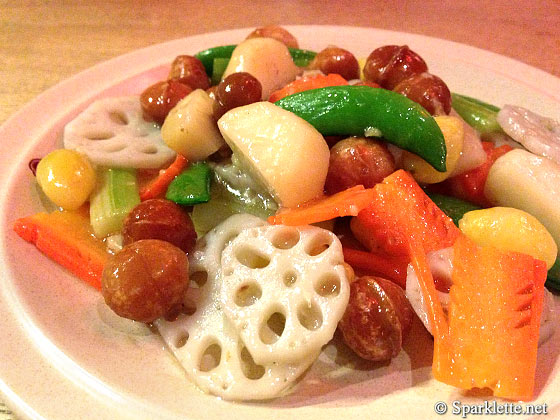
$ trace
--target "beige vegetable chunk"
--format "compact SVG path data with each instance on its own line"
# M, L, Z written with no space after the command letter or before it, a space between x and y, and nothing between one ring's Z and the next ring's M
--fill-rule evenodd
M283 43L271 38L252 38L244 41L237 46L233 52L228 65L223 75L223 79L233 73L241 72L245 72L249 73L253 76L261 83L262 89L262 99L266 101L272 92L282 87L288 83L294 80L301 70L295 65L288 49Z
M485 195L493 204L506 207L513 207L527 212L535 217L543 224L553 237L557 245L560 244L560 190L560 166L548 158L540 157L521 149L517 149L509 152L498 159L491 167L484 190Z
M322 136L313 126L294 114L267 102L260 102L236 108L226 113L217 123L225 140L232 149L243 167L268 190L275 200L285 207L293 207L301 203L317 197L322 194L328 168L330 155L328 146Z
M161 129L161 134L166 145L176 152L186 157L189 161L198 161L206 158L218 150L224 143L223 139L217 127L213 118L213 101L203 89L197 89L181 100L168 114Z

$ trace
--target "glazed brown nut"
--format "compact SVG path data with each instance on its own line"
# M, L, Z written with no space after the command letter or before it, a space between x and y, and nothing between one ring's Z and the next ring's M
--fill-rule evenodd
M362 185L367 188L371 188L396 170L395 160L384 143L380 141L372 139L359 137L351 137L340 141L331 148L328 172L325 184L325 189L328 194L332 194L357 185Z
M359 79L360 75L360 70L358 61L352 53L344 49L333 46L330 46L318 53L309 65L309 69L314 70L319 70L325 74L335 73L340 75L347 80Z
M297 39L288 31L282 27L274 25L268 25L270 26L261 27L256 29L248 35L246 39L255 38L263 38L261 37L271 38L275 39L283 43L290 48L300 48Z
M393 90L420 104L432 115L447 115L451 110L451 94L449 89L443 80L437 76L426 72L414 75L400 82Z
M345 313L339 324L345 343L358 355L366 360L377 361L385 361L397 356L401 349L404 334L409 328L412 321L413 313L402 289L388 280L371 276L365 276L359 278L350 285L350 299Z
M387 89L392 90L397 84L413 75L428 71L427 65L421 57L406 46L388 45L375 49L367 58L364 68L364 76L366 80L377 83Z
M228 111L234 108L260 101L262 94L262 87L260 82L253 76L246 72L238 72L227 76L218 86L215 92L215 99L213 109L215 119L217 120Z
M151 199L143 202L136 206L128 215L124 220L122 232L123 238L123 243L127 245L140 240L147 239L156 239L165 241L170 243L181 249L184 253L189 253L194 247L197 238L193 223L187 212L183 210L180 206L168 200L162 199Z
M105 266L102 277L102 293L107 305L119 316L141 322L149 323L159 318L178 311L182 305L185 292L189 284L188 265L188 259L185 253L178 248L167 242L158 240L141 240L126 246L117 254L109 258Z
M193 89L197 89L199 88L205 90L210 87L210 80L206 73L204 66L200 60L195 57L187 55L178 55L172 63L168 78L168 80L174 80L180 82L189 86Z
M163 123L169 112L178 102L193 91L191 87L176 81L171 80L167 81L161 81L150 86L141 93L140 100L141 106L145 116L160 125Z

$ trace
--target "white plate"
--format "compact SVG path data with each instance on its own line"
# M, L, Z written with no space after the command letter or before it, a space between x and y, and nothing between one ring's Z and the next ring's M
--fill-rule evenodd
M181 369L167 353L157 336L125 334L103 322L98 315L100 295L49 260L12 232L14 219L43 210L33 178L27 167L29 158L41 156L59 145L61 127L97 96L139 93L154 81L166 77L166 66L180 53L193 53L209 47L240 42L250 32L249 28L191 37L146 48L96 66L58 85L37 98L8 121L0 130L1 147L0 168L4 178L0 199L1 276L0 285L0 389L12 408L22 417L57 419L78 418L114 419L229 418L257 419L274 417L279 419L362 418L432 417L436 401L481 402L431 379L431 340L418 325L399 356L389 364L358 363L343 346L329 345L291 395L266 403L229 403L201 393L186 380ZM469 94L496 104L515 103L560 120L560 79L505 57L459 44L417 35L363 28L320 26L295 26L289 28L300 41L302 48L319 50L332 43L353 51L359 57L366 56L373 48L386 44L407 44L425 59L431 71L444 79L452 91ZM560 352L560 335L559 331L539 352L536 402L547 402L549 412L560 412L560 378L557 357Z

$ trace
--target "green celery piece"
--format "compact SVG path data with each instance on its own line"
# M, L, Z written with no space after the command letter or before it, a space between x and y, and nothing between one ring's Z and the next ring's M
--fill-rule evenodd
M499 108L493 105L481 101L477 99L455 93L452 93L452 107L467 123L482 134L499 133L503 132L496 119Z
M203 162L199 162L190 166L173 180L167 189L166 196L167 199L181 205L193 205L208 202L210 199L210 187L211 171L209 166Z
M232 190L231 185L223 184L215 177L211 187L211 199L206 203L199 204L194 207L191 216L198 237L202 236L223 221L234 214L247 213L265 219L276 213L276 208L268 205L263 201L259 201L260 196L257 193L252 200L244 201L240 198L239 191Z
M213 63L211 81L211 86L218 85L221 81L222 77L225 71L230 60L230 58L214 58Z
M242 213L248 213L264 219L275 214L278 208L277 204L264 188L239 167L239 162L234 154L231 163L212 164L213 176L211 187L211 198L209 202L194 206L191 218L198 236L202 236L231 215Z
M128 214L140 201L135 170L131 169L115 168L100 168L98 171L98 181L95 190L90 198L90 221L95 235L100 238L119 232L122 228L123 221Z

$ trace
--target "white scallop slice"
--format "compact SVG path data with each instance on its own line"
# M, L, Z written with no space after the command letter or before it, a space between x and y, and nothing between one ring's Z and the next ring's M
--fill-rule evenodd
M298 377L305 372L318 356L318 352L307 354L295 363L286 364L273 361L269 363L257 365L236 330L223 313L219 299L221 292L221 263L222 251L230 241L246 228L265 224L260 218L240 213L231 217L215 228L199 241L189 260L193 286L189 289L186 300L195 302L196 309L192 315L181 315L177 320L170 322L160 319L155 324L167 345L185 370L188 378L204 391L229 400L258 400L274 398L280 395L293 384ZM196 280L206 277L206 282L199 282L197 289Z
M141 168L160 168L170 163L175 156L175 152L165 145L161 136L160 129L153 123L144 120L139 98L138 96L106 98L95 101L72 121L65 126L63 137L64 147L85 154L94 164L110 167Z
M525 147L529 151L538 155L547 157L559 164L560 164L560 122L550 118L544 117L522 107L510 105L504 105L495 118L506 134Z
M320 351L322 346L330 341L347 306L349 297L349 286L340 241L332 232L313 226L267 226L243 230L224 250L222 257L222 291L221 298L223 311L235 327L256 362L264 364L273 362L292 363Z

